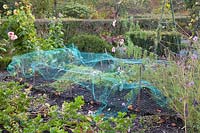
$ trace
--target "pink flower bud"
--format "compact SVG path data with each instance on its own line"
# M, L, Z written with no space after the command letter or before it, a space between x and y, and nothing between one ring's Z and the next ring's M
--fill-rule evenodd
M115 47L112 47L112 52L115 53Z
M120 39L119 42L119 43L121 47L124 43L124 39Z
M116 19L112 22L112 26L115 27L116 25L116 21L117 23Z
M188 82L186 85L186 87L189 87L187 88L194 86L195 82L194 84L194 81L190 81L192 82Z
M196 54L192 54L191 59L193 60L197 60L198 59L198 55Z
M194 42L197 42L198 41L198 37L196 36L194 36L193 39Z

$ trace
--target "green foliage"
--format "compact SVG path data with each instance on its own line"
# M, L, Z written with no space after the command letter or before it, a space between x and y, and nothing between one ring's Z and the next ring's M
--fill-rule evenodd
M7 44L7 41L5 40L0 40L0 58L1 60L2 56L1 52L6 52L6 48L5 48Z
M51 21L49 25L48 33L44 38L40 38L38 37L36 42L36 46L40 47L38 48L44 50L48 50L56 48L60 48L63 47L64 39L63 41L64 35L64 34L62 30L63 29L63 25L60 19L55 19L51 20Z
M41 38L37 37L35 26L34 24L35 20L31 12L30 8L31 8L30 4L26 3L17 3L18 5L16 6L14 10L7 9L5 9L12 13L11 14L4 17L6 20L1 24L0 31L1 33L0 38L4 38L10 41L8 53L9 55L26 53L31 51L40 49L45 50L47 50L55 48L59 48L63 46L63 40L64 34L62 31L62 22L59 20L52 20L50 24L49 25L49 31L46 37L45 38ZM19 37L17 39L13 41L8 38L7 32L11 32L10 31L15 32L13 33Z
M47 114L50 118L48 121L44 122L43 121L42 117L39 115L35 118L31 120L29 124L26 125L28 126L24 128L24 132L41 132L46 130L47 131L61 132L65 132L65 130L64 129L68 127L77 129L81 127L82 125L86 127L82 127L85 128L89 127L85 125L90 124L86 122L88 121L87 120L85 116L77 112L79 111L82 105L83 107L84 102L82 98L83 97L77 97L74 102L69 102L71 103L64 102L62 105L61 109L56 105L51 107L47 105Z
M200 12L199 14L200 8L200 2L197 0L189 0L191 1L185 0L186 6L189 10L190 12L190 20L189 27L192 31L193 32L193 36L197 34L196 31L197 33L199 28L200 28L199 24L200 26Z
M53 8L54 0L40 0L42 1L34 0L30 0L30 4L31 3L33 8L32 9L33 13L36 18L47 18L51 16L52 16L53 12Z
M116 7L115 11L116 9L119 15L120 16L124 18L128 16L128 15L132 16L133 14L131 13L135 13L134 10L138 11L136 12L144 13L148 11L149 12L151 11L150 2L149 0L124 0L122 1L117 3L117 2L112 3L116 6Z
M29 105L30 99L31 98L28 98L26 93L22 92L22 90L23 86L19 85L18 83L10 82L8 83L0 82L0 120L0 124L7 130L11 132L22 132L22 128L26 125L26 121L28 120L27 111Z
M80 51L85 52L105 52L105 50L109 52L110 50L111 52L112 46L110 45L105 41L99 37L95 35L91 35L81 34L75 36L70 39L69 38L68 44L72 44L73 43L77 46Z
M78 84L85 87L92 92L94 99L104 104L108 104L103 100L105 99L101 99L101 96L97 98L96 92L93 92L93 90L97 91L99 87L95 89L94 86L100 86L102 95L106 95L104 94L107 93L107 90L114 92L112 93L119 92L115 90L113 86L117 84L121 84L120 85L117 90L121 90L126 88L123 88L123 84L128 84L134 82L138 82L140 77L139 73L140 67L140 65L135 65L125 64L121 62L117 63L114 64L118 66L117 67L113 67L110 71L103 72L99 70L95 69L91 67L80 66L72 65L67 66L68 69L70 67L69 71L66 73L56 81L52 83L51 82L51 86L55 88L58 91L65 91L71 89L73 84ZM134 91L130 91L130 95L124 96L125 99L130 100L133 98L133 95L137 95L139 91L138 92ZM91 82L94 85L90 86ZM134 89L132 90L136 90L138 89Z
M10 62L11 62L12 58L10 57L4 57L0 59L0 70L6 70L7 67Z
M199 103L200 101L199 93L200 81L199 75L200 73L200 65L199 58L194 52L190 51L188 56L186 56L180 60L174 61L169 55L168 60L168 64L162 64L158 65L148 66L144 69L146 69L143 74L144 80L147 80L151 82L157 87L162 90L165 95L168 98L170 106L177 112L179 117L183 119L185 123L185 131L191 132L191 133L200 131L200 127L199 125L200 121L198 118L200 115L199 109L200 109ZM199 42L198 42L193 45L193 46L197 51L199 54Z
M115 132L118 131L127 131L134 119L136 115L131 115L131 117L125 117L127 113L119 113L117 118L109 118L104 121L102 116L95 116L95 117L84 115L79 112L84 104L83 97L81 96L75 98L74 102L69 103L65 101L60 109L57 105L51 106L49 104L40 102L40 106L44 108L46 113L45 113L49 120L45 120L43 115L42 117L40 113L35 117L33 118L28 117L30 116L28 109L30 108L30 104L35 106L35 101L30 102L32 98L28 96L28 92L23 89L25 87L14 82L0 82L0 124L1 126L0 131L18 132L31 133L49 131L51 132L62 133L66 132L68 130L78 133L90 131L100 131L104 132L109 131Z
M72 3L72 2L70 3L66 3L68 4L60 9L62 10L60 10L62 14L66 17L79 18L84 19L89 18L92 12L92 10L87 6L82 4L76 3Z
M155 51L154 50L155 45L156 41L156 32L154 31L133 31L135 32L130 32L128 33L132 42L136 45L142 47L142 48L151 52ZM161 41L158 45L157 55L164 55L165 49L168 49L174 52L179 52L179 46L180 48L182 47L180 43L181 39L181 35L175 32L162 32L160 36L161 36Z
M47 35L48 39L47 43L49 43L52 47L57 48L63 47L63 40L64 34L62 30L63 29L63 25L61 21L62 20L57 19L59 20L55 20L50 23L48 37Z
M126 46L127 46L126 50L127 48L126 53L127 57L130 58L132 57L136 59L147 58L155 59L156 55L152 52L148 51L148 50L141 47L142 46L134 45L134 44L132 40L131 41L131 36L130 36L132 32L127 32L126 35ZM139 33L139 30L138 31Z
M35 48L35 44L36 32L34 25L34 21L35 21L34 17L31 13L31 9L30 11L31 6L29 4L25 3L18 3L20 4L16 6L14 10L12 9L6 9L7 11L7 16L2 17L5 19L7 19L1 24L0 31L0 38L3 38L8 39L7 33L11 31L15 33L18 37L18 39L14 41L13 40L13 45L16 51L14 52L17 53L23 53L31 51Z
M117 117L112 117L106 120L103 120L101 116L98 116L94 117L94 121L96 126L98 127L98 131L101 132L105 133L107 132L111 133L122 132L128 132L128 130L132 127L131 124L136 117L135 115L131 115L130 117L126 117L127 114L125 113L119 112Z
M136 45L133 45L132 41L131 43L128 43L127 49L128 49L127 53L128 57L132 57L136 59L146 58L148 55L148 51L146 50L144 50L140 47Z
M108 131L116 132L117 131L127 131L128 127L130 127L133 120L134 120L135 116L136 115L131 115L131 118L127 117L126 119L125 117L126 113L119 113L117 118L108 118L108 120L103 120L103 116L94 116L96 117L89 116L85 116L78 112L84 104L83 98L79 96L80 97L75 98L75 101L70 103L64 102L61 109L59 109L57 105L49 107L49 111L48 114L51 119L44 123L40 121L43 119L39 116L33 119L31 123L23 130L26 132L37 132L35 131L41 132L46 130L48 131L63 132L67 130L65 129L69 129L74 132L78 133L90 131L94 131L96 130L105 132ZM113 122L115 125L113 129L112 127Z

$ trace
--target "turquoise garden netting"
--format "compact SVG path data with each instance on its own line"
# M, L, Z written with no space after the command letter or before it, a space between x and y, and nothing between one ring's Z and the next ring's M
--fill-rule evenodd
M122 59L116 58L107 53L90 53L80 52L76 47L71 47L69 48L62 48L53 50L45 51L38 51L29 53L19 56L13 57L12 62L9 64L8 69L9 73L13 75L17 75L21 77L28 78L34 77L35 75L39 75L45 80L49 81L53 81L58 84L66 85L70 83L80 85L90 91L92 95L94 100L100 102L103 106L99 108L98 113L107 110L108 107L113 107L115 111L126 111L128 105L132 104L136 99L138 94L142 88L147 88L149 89L154 100L161 106L166 106L166 100L159 90L153 86L149 82L142 80L141 72L143 64L143 60L126 59Z

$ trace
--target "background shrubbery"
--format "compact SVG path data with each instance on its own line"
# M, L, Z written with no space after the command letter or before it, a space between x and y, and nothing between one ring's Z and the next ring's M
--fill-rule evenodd
M99 37L95 35L91 35L81 34L76 36L75 36L70 39L69 39L68 43L70 44L74 43L78 48L80 51L89 52L98 52L96 53L101 52L101 53L107 51L109 51L107 52L111 51L112 47L113 46L109 44L105 41Z
M67 17L78 18L85 19L89 18L92 13L92 11L88 6L77 3L71 3L73 2L69 3L60 9L60 13L64 16L62 17Z

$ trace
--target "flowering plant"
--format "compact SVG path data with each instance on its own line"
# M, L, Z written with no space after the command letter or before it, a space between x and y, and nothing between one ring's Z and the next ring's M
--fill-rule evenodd
M12 31L11 31L7 33L9 40L10 43L8 45L9 51L9 55L12 55L15 50L14 46L13 45L14 41L19 38L17 37L19 36L15 35L16 34Z
M8 36L11 41L13 41L17 39L19 37L13 33L15 32L8 32Z
M11 8L7 5L3 5L3 9L4 9L3 13L4 13L2 18L7 20L3 22L2 23L0 27L0 38L5 38L9 40L12 44L12 45L16 50L15 49L15 54L19 54L31 51L32 50L35 48L36 34L36 30L34 25L34 21L35 21L34 17L31 13L31 6L29 3L25 2L15 2L15 4L14 8ZM15 32L15 33L13 32L14 30Z
M196 49L196 52L192 51L189 51L187 56L180 57L175 59L175 60L171 58L171 56L168 57L168 63L166 64L161 64L153 68L150 67L152 66L146 66L146 70L144 73L143 78L144 76L146 81L147 80L153 83L158 88L162 90L165 95L168 99L168 102L171 107L177 112L178 117L179 117L183 120L185 124L183 128L187 133L187 131L192 132L199 132L200 130L199 124L200 122L199 118L200 116L200 95L199 97L200 89L200 80L199 76L200 74L200 70L199 49L200 49L199 44L198 37L196 37L192 39L195 43L193 45L194 49Z

